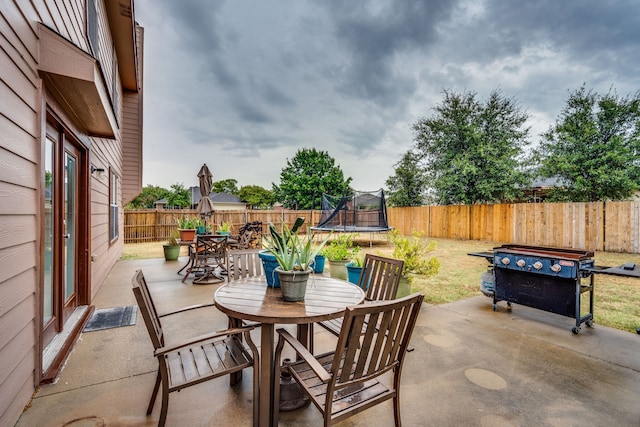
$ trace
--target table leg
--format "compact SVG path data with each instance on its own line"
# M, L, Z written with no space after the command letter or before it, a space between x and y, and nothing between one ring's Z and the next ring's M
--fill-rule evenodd
M274 362L274 333L275 329L274 324L262 323L261 328L260 370L259 405L259 426L273 426L275 421L277 426L277 412L275 415L273 410L274 406L273 402L274 396L274 380L275 382L274 373L275 369Z
M232 386L242 381L242 376L243 372L242 370L238 371L238 372L230 374L230 386ZM228 320L228 328L232 329L233 328L237 328L242 327L242 320L229 317Z
M190 245L188 245L188 259L184 266L178 270L177 274L179 274L189 266L191 266L193 263L193 255L192 246Z
M297 340L305 346L313 355L313 324L297 324ZM297 360L300 360L300 357L298 355Z

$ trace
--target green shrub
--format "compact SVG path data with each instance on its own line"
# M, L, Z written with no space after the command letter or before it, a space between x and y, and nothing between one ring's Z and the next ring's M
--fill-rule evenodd
M435 257L427 258L428 254L435 250L437 243L433 241L429 243L421 239L422 233L414 232L411 237L399 235L398 231L394 230L389 234L394 247L392 254L393 258L404 260L404 264L402 276L412 281L414 276L418 275L427 277L436 274L440 267L440 261Z

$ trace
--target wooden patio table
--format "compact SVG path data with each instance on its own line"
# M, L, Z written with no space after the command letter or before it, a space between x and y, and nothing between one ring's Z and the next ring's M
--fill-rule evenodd
M365 295L362 289L348 282L320 275L312 275L309 280L304 301L297 302L284 302L280 289L268 287L265 276L243 278L220 287L215 293L214 298L215 306L232 319L242 319L261 323L260 375L259 396L254 398L254 405L258 403L259 415L259 426L277 426L277 414L273 413L273 399L279 398L273 395L275 382L279 378L274 378L275 324L298 324L298 336L302 343L310 343L313 338L309 336L309 324L341 317L346 307L362 303Z

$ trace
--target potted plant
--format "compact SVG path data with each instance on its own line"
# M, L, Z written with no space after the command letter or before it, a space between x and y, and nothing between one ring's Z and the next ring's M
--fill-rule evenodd
M312 270L310 265L326 243L326 239L318 244L313 243L314 237L309 229L304 237L297 233L304 222L304 218L297 218L291 229L283 222L281 234L271 222L269 226L270 235L265 236L266 250L276 258L278 265L275 270L279 277L283 300L292 302L304 300L308 278Z
M207 232L205 222L203 219L196 218L198 219L195 220L196 232L198 235L202 235L206 233Z
M192 241L195 239L196 229L199 219L195 217L184 216L181 218L176 218L176 222L178 226L178 230L180 233L180 239L183 241Z
M348 281L354 284L358 283L362 270L364 262L364 256L360 252L360 247L356 246L352 251L352 256L351 261L346 264L347 271Z
M217 234L222 235L229 235L231 230L231 226L230 222L226 221L228 222L223 222L217 226Z
M425 276L430 276L438 272L440 265L439 260L435 257L427 258L428 254L434 251L436 246L435 240L429 243L421 239L422 234L415 231L411 237L400 235L396 229L389 234L394 247L391 257L404 260L404 265L401 279L397 295L397 298L410 294L413 280L416 275Z
M346 263L350 260L353 246L353 238L351 235L341 234L337 238L326 244L321 253L326 257L329 262L330 268L330 275L331 277L343 280L347 280L347 274Z
M164 256L166 261L175 261L179 258L181 246L179 244L177 237L179 236L178 232L173 232L165 245L163 245Z
M325 265L326 259L326 258L323 254L319 253L315 256L311 266L316 274L320 274L323 273Z

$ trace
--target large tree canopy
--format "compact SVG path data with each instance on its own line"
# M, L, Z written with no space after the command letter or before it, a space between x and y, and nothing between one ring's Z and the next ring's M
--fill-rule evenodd
M404 154L402 158L395 166L395 174L386 180L388 191L387 203L391 206L419 206L424 204L425 200L425 191L427 187L427 182L425 173L419 166L418 161L418 157L413 151L409 151Z
M227 179L213 182L212 187L212 192L217 193L225 193L234 195L239 196L239 191L237 185L238 181L235 179Z
M422 156L422 162L434 195L435 202L439 204L459 204L490 203L514 200L521 196L523 187L530 181L521 164L521 158L527 145L528 129L523 127L528 117L512 99L504 97L495 89L484 104L476 99L476 93L470 92L461 94L445 91L442 103L435 108L435 114L429 118L423 118L413 125L417 152Z
M591 91L587 91L584 86L570 94L567 103L556 123L544 135L544 139L536 153L539 159L541 176L558 178L559 186L551 191L550 198L554 200L583 202L590 201L621 200L627 199L639 189L640 177L640 93L636 93L633 97L620 98L614 91L602 96Z
M310 149L304 148L297 151L292 159L287 159L287 165L280 173L280 185L273 184L273 189L276 201L281 202L286 208L309 209L320 209L322 193L337 195L344 193L352 179L350 177L345 179L341 168L335 164L335 160L325 151L319 151L314 148Z
M239 192L239 196L242 201L249 203L252 209L268 209L272 207L274 202L274 196L273 192L256 185L249 185L247 186L242 186Z
M163 198L167 197L170 191L164 188L158 186L148 185L142 189L141 194L136 197L133 201L126 206L126 208L132 209L151 208L155 207L155 202Z
M191 201L191 196L189 190L185 188L182 183L175 183L171 185L171 191L166 195L167 201L167 205L174 207L186 208L190 207Z

